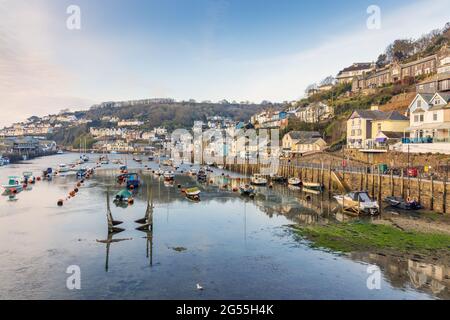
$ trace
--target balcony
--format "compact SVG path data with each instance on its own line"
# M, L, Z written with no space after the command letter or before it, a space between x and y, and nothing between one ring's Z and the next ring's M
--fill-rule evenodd
M403 144L422 144L441 143L450 143L450 137L442 138L444 137L434 137L436 138L430 137L423 137L421 138L403 138L402 141Z

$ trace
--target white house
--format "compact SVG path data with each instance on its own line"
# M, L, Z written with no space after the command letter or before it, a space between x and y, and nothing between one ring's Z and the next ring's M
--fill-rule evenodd
M439 153L450 154L450 93L446 93L438 92L433 95L429 94L418 94L408 108L410 115L410 127L406 129L410 134L410 138L405 140L403 147L403 151L417 152L422 153Z

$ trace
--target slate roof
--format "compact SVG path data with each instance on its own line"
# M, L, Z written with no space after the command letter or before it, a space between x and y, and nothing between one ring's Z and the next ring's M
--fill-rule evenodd
M316 138L320 138L322 137L320 133L316 131L293 131L288 133L292 139L297 140L307 139Z
M359 115L361 118L375 120L408 120L408 118L397 111L383 112L384 111L374 110L358 110L354 112Z
M346 72L356 71L369 69L373 66L372 63L356 63L351 66L346 68L345 68L339 72L338 76L341 75Z

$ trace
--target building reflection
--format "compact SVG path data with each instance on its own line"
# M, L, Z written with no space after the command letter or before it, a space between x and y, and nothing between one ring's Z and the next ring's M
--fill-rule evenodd
M376 265L381 269L387 281L394 287L402 289L411 286L418 290L432 294L437 297L443 299L450 299L450 267L443 265L434 263L426 260L420 261L398 255L390 255L378 253L359 253L350 253L351 260L360 261Z

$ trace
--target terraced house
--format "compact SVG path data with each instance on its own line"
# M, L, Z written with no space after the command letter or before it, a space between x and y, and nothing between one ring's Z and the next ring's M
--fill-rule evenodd
M359 92L364 90L377 88L386 85L407 79L422 76L440 74L440 80L436 81L443 81L442 77L446 77L444 74L450 71L450 48L447 46L443 46L436 54L421 58L407 63L401 64L394 62L385 67L367 72L352 78L352 92Z

